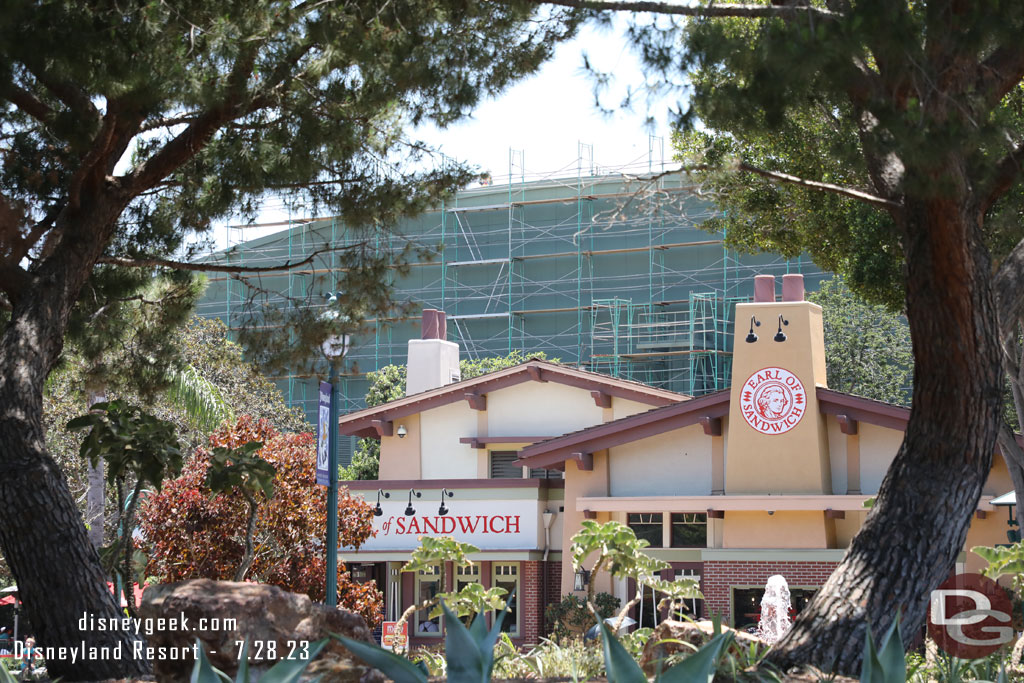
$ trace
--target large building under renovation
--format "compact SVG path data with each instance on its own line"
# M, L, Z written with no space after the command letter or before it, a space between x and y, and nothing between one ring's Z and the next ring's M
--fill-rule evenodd
M464 359L500 356L513 350L542 351L563 363L695 396L727 387L731 364L730 333L735 303L749 300L755 274L803 273L810 289L815 289L823 274L807 258L787 260L771 254L741 255L724 247L723 235L702 230L700 225L713 214L713 207L682 174L603 174L581 165L574 177L531 179L513 172L507 182L462 190L449 203L372 236L379 249L399 251L408 243L434 251L433 257L415 260L404 275L394 275L399 300L447 312L449 338L460 345ZM239 242L213 256L219 262L262 267L300 260L327 244L342 245L366 238L366 231L352 229L332 217L284 221L278 231L248 240L246 228L233 228ZM371 334L352 340L345 363L342 414L364 407L367 372L405 360L407 339L420 336L418 311L374 322ZM299 299L306 297L312 305L324 305L317 294L331 289L331 271L339 267L332 253L325 252L310 263L287 272L263 275L259 281L263 290ZM232 328L242 324L251 292L235 278L212 273L198 313L221 318ZM326 376L326 365L318 377L298 372L276 379L289 403L301 406L312 419L317 406L317 380ZM353 443L341 443L339 458L345 464Z

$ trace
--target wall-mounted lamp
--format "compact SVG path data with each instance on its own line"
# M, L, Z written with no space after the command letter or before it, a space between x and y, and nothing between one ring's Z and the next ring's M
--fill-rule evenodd
M748 343L753 343L758 340L758 336L754 332L754 326L760 326L761 322L756 320L756 316L751 316L750 330L745 340Z
M774 510L770 510L766 513L770 516L771 516L775 514L775 512Z
M415 514L415 509L412 504L412 498L414 494L418 498L420 498L422 494L414 489L410 487L409 494L409 498L408 502L407 507L404 514L407 516L411 516Z
M576 572L574 576L574 591L581 591L586 590L589 582L590 572L582 567L580 567Z
M378 489L377 496L377 500L376 505L374 509L374 516L383 516L383 511L380 502L381 494L386 498L390 498L390 493L382 491L384 489Z
M402 439L407 435L408 431L404 425L399 425L396 433L397 433L398 438Z
M440 506L438 510L438 515L443 516L449 512L449 508L445 505L445 497L450 498L454 496L454 492L450 492L444 487L441 492L441 501Z
M787 338L786 334L782 330L783 325L788 326L789 322L782 317L781 313L778 317L779 324L777 333L774 338L774 342L785 342Z

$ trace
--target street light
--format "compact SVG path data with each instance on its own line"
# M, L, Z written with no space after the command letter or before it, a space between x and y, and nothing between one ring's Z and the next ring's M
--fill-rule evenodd
M328 451L328 468L329 472L327 510L326 605L337 606L338 535L338 466L337 457L339 396L340 391L337 366L347 351L349 343L348 335L332 335L325 340L321 348L329 363L329 382L331 386ZM327 309L320 318L327 322L335 322L339 317L339 312L333 307L337 302L337 294L329 292L324 296L328 298Z

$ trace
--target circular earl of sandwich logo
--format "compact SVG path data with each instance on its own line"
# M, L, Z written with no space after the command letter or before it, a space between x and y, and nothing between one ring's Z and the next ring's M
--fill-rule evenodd
M740 408L746 422L757 431L768 435L785 433L797 425L803 417L806 407L806 393L800 380L792 373L782 368L768 367L753 373L742 386L740 396Z

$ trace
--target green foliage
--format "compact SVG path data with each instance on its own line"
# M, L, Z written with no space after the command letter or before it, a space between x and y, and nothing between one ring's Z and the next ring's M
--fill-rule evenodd
M809 300L822 306L826 358L829 388L899 405L909 405L911 396L913 360L909 329L905 320L880 305L865 302L848 288L843 278L836 278L822 283L820 289L808 296Z
M365 398L367 407L374 407L406 396L407 366L392 364L366 374L370 385ZM350 466L341 470L341 478L345 480L374 480L378 478L380 453L380 439L362 438L358 441ZM460 375L463 380L516 365L532 359L547 360L546 353L514 350L508 356L484 358L474 360L460 359ZM559 362L557 358L549 362Z
M167 392L168 399L173 403L182 407L193 424L200 430L211 431L224 421L234 421L234 413L231 405L216 385L202 376L196 368L189 364L182 368L173 372L170 378L171 382Z
M501 626L507 613L507 606L498 614L490 631L486 627L484 614L479 613L467 629L452 611L442 604L446 620L446 633L445 646L447 679L453 683L485 683L490 681L494 663L495 645L501 634ZM332 634L355 654L371 666L378 669L398 683L426 683L427 673L404 657L374 645L370 645Z
M587 604L579 597L573 594L564 595L560 602L548 606L545 611L545 618L551 629L552 638L557 641L567 640L573 637L579 637L596 623L593 613L587 608ZM597 612L601 619L609 618L617 612L621 604L620 599L606 592L599 592L594 596L593 603Z
M420 536L420 546L412 551L409 561L403 566L402 571L409 572L418 571L437 564L451 562L455 567L473 565L467 554L476 553L481 550L472 544L457 541L451 537L443 536L434 537L428 536Z
M734 637L731 632L718 634L696 652L668 669L658 673L654 680L663 683L711 683L715 677L717 665L724 650L731 644ZM641 668L627 650L612 634L610 630L602 621L600 625L602 636L602 644L608 679L617 683L646 683L647 679Z
M206 484L210 491L215 494L238 490L245 490L251 495L262 493L269 499L273 497L276 468L270 463L254 454L263 448L263 443L259 441L251 441L243 445L233 448L218 446L212 449Z
M1005 575L1012 575L1015 588L1024 587L1024 542L1018 542L1010 545L994 547L978 546L972 547L971 551L984 559L987 564L980 572L985 576L994 580Z
M864 683L904 683L907 679L907 668L905 652L900 631L899 616L881 639L877 648L871 633L871 628L867 629L864 654L862 661L862 670L860 680Z
M472 582L466 584L458 592L444 593L440 598L443 604L460 618L473 616L484 613L504 609L507 605L505 596L508 592L504 588L492 587L486 589L479 583ZM433 618L443 613L441 606L437 606L429 613L429 617Z
M297 683L306 669L328 642L327 638L311 644L308 658L286 658L279 661L257 679L264 683ZM201 642L197 638L197 648L199 656L195 663L189 679L190 683L232 683L232 679L227 674L212 666ZM239 666L233 683L249 683L253 679L250 674L248 662L248 640L245 641L241 652Z
M176 475L182 468L182 458L179 445L172 425L124 401L114 401L94 404L91 412L71 420L67 425L68 430L90 429L80 448L80 455L95 467L101 459L106 463L107 478L112 484L132 474L139 480L160 488L166 474Z
M645 584L654 579L656 572L669 568L669 563L651 557L642 552L649 544L646 540L638 539L631 528L616 521L611 521L601 524L591 520L583 520L580 530L573 536L570 550L574 569L579 569L589 556L596 553L598 557L593 566L588 587L588 597L592 597L595 577L600 570L605 569L615 578L633 578L639 584Z

